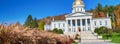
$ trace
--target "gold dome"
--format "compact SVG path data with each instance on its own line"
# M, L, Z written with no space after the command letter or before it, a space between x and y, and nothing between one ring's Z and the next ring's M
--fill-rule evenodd
M80 0L75 0L75 2L73 2L73 5L83 5L83 2Z

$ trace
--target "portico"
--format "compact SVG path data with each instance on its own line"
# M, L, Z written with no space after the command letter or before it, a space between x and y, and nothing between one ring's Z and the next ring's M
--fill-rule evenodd
M67 22L68 29L67 27L68 31L73 32L79 32L79 30L82 31L91 31L91 24L90 26L91 22L91 18L83 18L79 19L68 19L66 20Z

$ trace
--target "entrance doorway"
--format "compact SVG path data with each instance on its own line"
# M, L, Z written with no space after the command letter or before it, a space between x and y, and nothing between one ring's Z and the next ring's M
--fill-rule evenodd
M79 26L78 28L78 32L81 32L81 28Z

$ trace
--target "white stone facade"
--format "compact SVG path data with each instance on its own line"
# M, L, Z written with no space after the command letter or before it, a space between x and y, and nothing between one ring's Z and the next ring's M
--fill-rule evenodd
M94 14L86 12L85 11L84 7L83 2L77 0L77 1L74 2L73 5L74 3L73 8L72 13L71 13L67 15L65 15L65 18L67 19L63 20L55 20L51 21L51 25L48 25L48 28L46 24L45 26L45 29L43 30L50 30L48 29L49 27L51 31L52 30L55 28L62 29L63 30L65 34L70 32L74 32L77 33L75 32L88 31L92 31L93 32L95 28L104 26L108 28L113 28L111 26L111 22L110 17L98 18L92 18L92 15Z

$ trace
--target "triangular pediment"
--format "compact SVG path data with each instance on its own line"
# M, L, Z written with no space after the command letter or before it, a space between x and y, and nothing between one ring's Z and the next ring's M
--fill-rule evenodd
M80 13L76 13L69 16L76 16L85 15L87 14Z
M86 13L81 12L77 13L72 13L65 16L68 17L73 17L78 16L82 16L93 15L90 13Z

